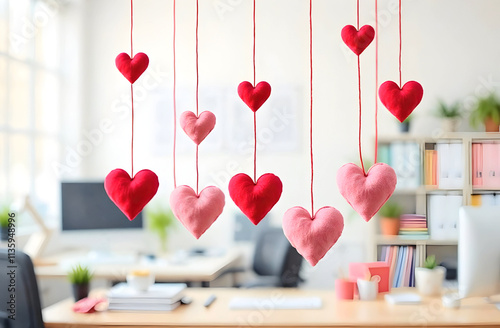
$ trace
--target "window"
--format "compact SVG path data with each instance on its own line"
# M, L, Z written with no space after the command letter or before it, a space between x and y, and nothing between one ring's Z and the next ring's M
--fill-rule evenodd
M60 61L60 23L57 0L0 0L0 204L21 200L28 194L38 210L47 221L54 220L58 212L57 207L59 195L59 180L49 163L58 160L61 141L60 118L62 74L58 66ZM31 220L28 215L17 223L19 227L29 227Z

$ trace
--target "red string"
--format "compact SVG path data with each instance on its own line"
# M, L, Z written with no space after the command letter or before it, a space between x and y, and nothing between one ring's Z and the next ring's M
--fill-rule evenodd
M253 0L253 85L255 88L256 82L256 17L256 0ZM256 121L256 113L255 111L253 116L254 122L254 160L253 158L254 164L254 183L256 183L256 166L257 158L256 160L257 146L257 142Z
M255 88L256 82L256 49L256 17L256 0L253 0L253 84Z
M310 58L310 152L311 174L311 184L310 182L311 188L311 216L314 217L314 173L313 150L313 39L312 41L313 33L312 8L312 0L309 0L309 20L310 29L309 34Z
M131 131L131 176L133 179L134 175L134 154L133 156L134 150L134 109L133 90L133 84L131 84Z
M176 0L173 0L173 58L173 110L174 120L173 129L174 133L173 140L173 174L174 188L178 187L177 186L176 179L176 46Z
M377 162L378 154L378 94L377 96L378 90L378 0L375 0L375 56L375 153L374 164L378 163Z
M198 39L199 17L199 2L200 1L196 0L196 115L198 118L199 112L199 67L198 60L199 62L198 47ZM196 146L196 193L198 196L199 182L199 167L198 150L199 146L197 144Z
M360 17L359 12L359 0L357 0L357 29L359 32L359 15Z
M133 85L131 82L131 178L134 178L134 154L133 156L134 148L134 110L133 89ZM131 0L131 26L130 33L131 53L131 58L133 58L133 0Z
M363 172L363 173L366 177L366 172L364 166L362 155L361 137L362 123L362 109L361 102L362 104L361 97L361 88L360 61L360 57L359 54L357 59L358 67L358 91L359 109L359 113L358 134L358 138L359 154L361 165Z
M402 55L402 32L401 34L402 29L401 24L402 26L401 13L401 0L399 0L399 83L400 89L402 86L402 74L401 61Z
M131 25L130 34L131 52L131 58L133 58L133 25L133 0L131 0L131 6L130 4L131 12Z

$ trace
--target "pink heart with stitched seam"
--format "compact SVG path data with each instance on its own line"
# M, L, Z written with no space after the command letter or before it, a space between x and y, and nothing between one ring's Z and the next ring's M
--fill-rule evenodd
M104 186L105 190L109 197L126 216L131 221L136 217L154 196L158 190L159 184L158 178L156 174L150 170L142 170L136 173L132 179L127 172L122 169L115 169L108 174L105 179Z
M248 107L255 113L265 102L269 97L271 93L271 87L268 82L263 81L258 83L255 87L248 81L244 81L239 84L238 89L238 94Z
M203 111L197 118L196 114L190 111L186 111L181 114L180 119L180 125L186 134L198 145L204 140L213 129L215 125L216 121L216 117L212 112L208 111Z
M319 209L312 218L310 213L302 207L296 206L286 211L283 217L283 230L285 235L293 246L312 266L315 266L325 255L337 241L343 232L344 224L344 220L342 215L336 208L327 206Z
M341 37L344 42L355 54L359 56L369 45L373 40L375 36L375 30L369 25L365 25L361 27L359 31L352 25L346 25L341 32Z
M353 163L349 163L342 166L337 173L337 184L340 192L356 212L367 222L376 214L381 207L391 196L395 189L397 181L397 177L395 172L392 167L384 163L377 163L371 167L365 176L362 169Z
M381 101L388 110L401 122L402 122L409 116L422 100L423 94L423 88L417 81L410 81L404 84L401 89L394 81L386 81L379 87L379 96Z
M147 68L149 63L149 59L147 55L143 53L138 53L131 59L127 53L121 53L115 58L115 63L117 68L128 81L133 84L142 74Z
M210 186L203 189L198 196L190 186L183 185L174 189L170 196L170 205L175 216L195 238L199 239L211 225L212 225L222 212L225 204L225 195L220 189L214 186Z

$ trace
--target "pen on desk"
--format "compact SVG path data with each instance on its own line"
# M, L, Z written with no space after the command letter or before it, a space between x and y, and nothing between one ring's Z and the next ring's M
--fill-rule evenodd
M213 293L212 295L210 295L207 299L204 304L205 307L209 307L216 299L216 297Z

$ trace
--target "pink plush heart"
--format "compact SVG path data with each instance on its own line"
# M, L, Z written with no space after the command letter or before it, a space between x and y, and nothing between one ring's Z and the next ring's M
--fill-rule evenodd
M238 93L240 97L254 113L262 106L269 97L271 93L271 87L268 82L263 81L258 83L255 88L249 81L244 81L239 84L238 89Z
M194 237L198 239L209 228L222 212L225 204L225 195L220 189L214 186L205 187L198 196L191 187L184 185L175 188L170 197L170 205L174 214L179 220Z
M344 42L355 54L359 56L368 46L373 40L375 35L375 30L369 25L365 25L361 27L359 31L352 25L346 25L341 32L341 37Z
M108 174L105 179L104 187L109 197L126 216L131 221L140 213L147 203L151 200L158 190L159 184L157 175L148 169L137 172L132 179L127 172L121 169L115 169Z
M241 173L236 175L230 180L228 188L230 196L234 202L255 226L260 222L279 200L282 192L282 182L275 174L267 173L258 178L256 184L248 175Z
M341 235L344 227L344 222L342 214L336 208L327 206L319 209L312 218L308 211L301 207L297 206L286 211L283 218L283 227L284 233L292 245L313 267L325 256L328 251L337 241Z
M418 105L422 99L423 95L423 88L417 81L410 81L404 84L401 90L396 83L391 81L386 81L379 87L379 96L381 101L388 110L402 123L413 111Z
M138 79L147 68L149 63L149 59L147 55L143 53L138 53L131 59L127 53L121 53L116 57L115 62L116 66L125 78L132 84Z
M208 111L203 111L197 118L196 114L190 111L186 111L181 114L180 119L180 125L186 134L198 145L200 144L213 129L216 122L216 118L214 114Z
M396 188L397 178L395 171L389 165L382 163L377 163L371 167L365 176L361 168L351 162L342 166L337 173L337 183L339 190L342 195L359 215L367 222L376 214L381 207L390 197Z

